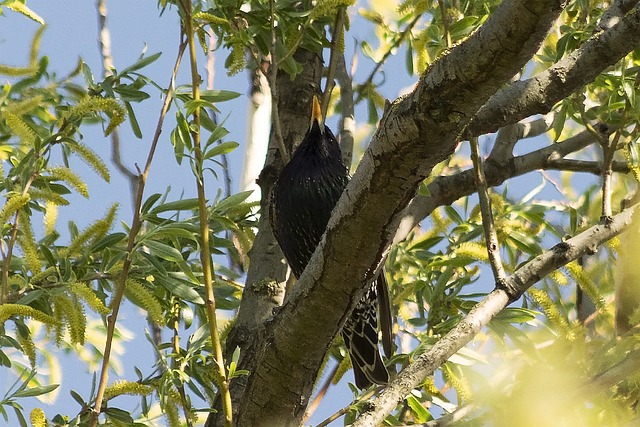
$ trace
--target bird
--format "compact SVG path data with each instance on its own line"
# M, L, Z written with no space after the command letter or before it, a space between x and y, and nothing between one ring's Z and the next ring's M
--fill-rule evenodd
M350 178L347 168L343 162L339 145L332 131L324 123L318 98L314 96L312 102L312 113L309 127L302 141L282 170L272 188L269 206L270 219L273 233L295 277L299 279L310 260L325 231L332 212ZM386 356L392 354L391 316L388 287L383 271L366 288L363 296L358 302L342 328L341 333L352 362L356 386L363 390L374 384L385 385L389 380L389 374L379 351L378 320L382 331L382 343Z

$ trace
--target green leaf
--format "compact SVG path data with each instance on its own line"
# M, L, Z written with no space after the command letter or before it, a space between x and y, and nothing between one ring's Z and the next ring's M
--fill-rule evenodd
M253 191L244 191L230 196L222 200L214 205L213 210L220 213L223 213L245 201Z
M138 122L133 109L129 101L125 101L124 103L126 108L130 124L131 127L134 134L138 139L142 139L142 133Z
M118 86L113 87L114 92L118 93L123 101L127 101L140 102L147 99L151 96L143 91L138 90L131 87L127 85L122 85Z
M231 100L239 97L240 93L232 91L222 90L205 90L200 93L201 98L206 100L210 102L223 102Z
M39 396L50 392L58 388L59 384L53 384L51 385L41 386L29 388L22 390L16 392L12 395L17 398L22 397L30 397Z
M155 193L150 196L147 199L143 204L141 208L141 212L142 214L146 214L151 208L162 196L160 193Z
M149 213L152 214L157 215L164 212L170 211L174 211L193 210L198 208L198 198L190 198L164 203L159 205L152 209Z
M186 301L201 305L204 304L204 300L196 290L190 285L181 280L168 275L166 276L161 276L157 278L158 282L170 292L180 298Z
M410 395L406 399L407 404L411 409L415 416L415 421L418 423L426 423L431 417L431 415L427 409L423 407L419 400L415 397Z
M190 100L184 103L185 112L185 116L189 116L193 114L198 108L207 108L215 110L213 111L218 111L216 107L213 104L213 103L204 99L197 100Z
M511 307L504 309L495 316L493 320L497 320L504 321L511 323L525 323L535 319L540 313L537 311L524 308Z
M101 239L92 246L91 251L95 253L100 251L106 248L109 248L113 246L127 238L127 233L117 232L119 233L113 233L108 235Z
M176 262L181 263L185 261L181 253L175 248L160 242L153 240L147 240L143 239L141 243L150 249L151 253L159 257L168 261Z
M127 411L117 408L110 408L105 408L104 412L108 418L112 419L116 421L127 423L133 423L133 419L129 411Z
M219 144L215 146L206 152L203 159L209 159L213 157L230 153L232 151L240 145L236 142L231 141L227 141Z
M139 60L130 66L126 68L119 73L120 75L127 74L145 67L150 64L156 61L163 53L159 52L146 57L141 56Z

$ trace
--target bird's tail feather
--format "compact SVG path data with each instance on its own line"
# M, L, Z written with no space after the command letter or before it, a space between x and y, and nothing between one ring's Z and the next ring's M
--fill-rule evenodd
M389 374L381 357L378 346L378 327L377 314L378 310L377 285L373 283L359 302L346 322L342 332L343 337L351 358L354 371L356 386L361 389L367 388L373 384L385 385L389 382Z

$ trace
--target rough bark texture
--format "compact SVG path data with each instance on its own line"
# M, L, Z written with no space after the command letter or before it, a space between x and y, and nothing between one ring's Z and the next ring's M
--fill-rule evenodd
M250 364L246 354L240 367L250 369L252 373L241 391L241 410L236 421L241 426L282 426L299 424L325 352L366 283L373 277L395 232L403 209L414 196L419 185L437 163L448 157L455 148L457 139L470 119L494 92L519 71L535 52L560 12L564 2L557 0L519 1L504 2L480 30L433 65L420 80L413 94L393 102L386 110L378 130L353 179L338 203L324 238L288 301L277 314L268 321L252 352Z
M614 64L640 45L640 7L636 6L633 10L608 30L596 34L578 49L545 71L529 79L512 83L492 96L476 115L465 132L465 136L478 135L497 131L502 126L513 123L535 114L547 114L557 101L564 98L593 80L606 66Z

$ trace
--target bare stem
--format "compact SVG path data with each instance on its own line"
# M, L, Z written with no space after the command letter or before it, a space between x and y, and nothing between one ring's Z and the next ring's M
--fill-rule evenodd
M495 228L488 192L488 187L479 150L478 137L470 137L471 155L474 167L474 175L480 203L481 213L488 255L494 276L498 282L501 282L506 276L502 263L500 253L500 247Z
M95 404L89 426L96 427L101 410L108 379L108 374L112 344L115 331L115 327L126 284L132 261L132 256L135 245L136 238L142 226L141 215L141 209L146 182L158 143L165 117L173 97L174 84L181 60L187 44L181 41L167 92L161 110L156 129L143 172L138 177L138 182L134 205L134 213L131 227L129 233L127 247L127 253L111 304L111 313L107 319L107 330L103 354L101 370Z
M335 85L336 63L338 56L342 55L339 41L343 36L344 17L345 9L344 7L340 7L337 12L334 24L330 48L330 57L328 69L327 68L326 84L321 103L321 110L323 115L323 119L326 118L328 107L330 100L331 94Z
M318 407L328 391L331 386L340 366L340 363L336 363L332 370L319 390L314 399L309 405L306 411L302 424L305 424L307 421L313 414Z
M97 0L96 6L98 13L99 36L98 38L100 55L102 60L103 74L106 77L111 75L114 67L111 51L111 41L109 29L106 24L107 20L107 0ZM111 158L112 162L120 172L128 179L133 197L135 193L138 180L137 175L125 165L122 161L120 153L120 141L118 129L114 129L111 135Z
M225 418L225 426L231 427L233 423L232 416L232 403L229 388L229 382L226 373L222 347L217 325L216 304L213 286L214 269L211 257L209 237L210 237L209 220L203 173L204 156L201 148L200 121L200 108L196 107L192 115L193 121L191 128L191 134L193 142L197 173L196 180L199 210L200 235L201 239L201 259L204 284L207 296L206 309L215 361L215 366L218 372L220 394L222 399ZM195 35L193 24L191 0L183 0L184 16L184 28L188 43L191 74L192 94L193 100L197 103L200 98L200 91L201 77L198 73Z
M374 68L369 75L365 81L361 86L365 87L371 84L375 75L381 67L386 61L392 53L398 46L402 44L405 39L411 32L414 27L422 16L421 14L417 14L411 22L407 26L391 44L379 62L377 62ZM355 102L358 103L362 99L362 95L360 94Z
M446 6L444 0L438 0L439 7L441 15L442 20L446 46L448 48L452 46L452 41L450 32L449 27L449 21Z
M180 346L179 325L179 308L176 304L174 308L173 333L173 338L172 342L174 355L173 360L174 369L181 369L180 362L182 358ZM178 387L178 391L185 417L187 427L192 427L193 425L191 421L192 418L189 405L185 391L184 384L180 383Z

